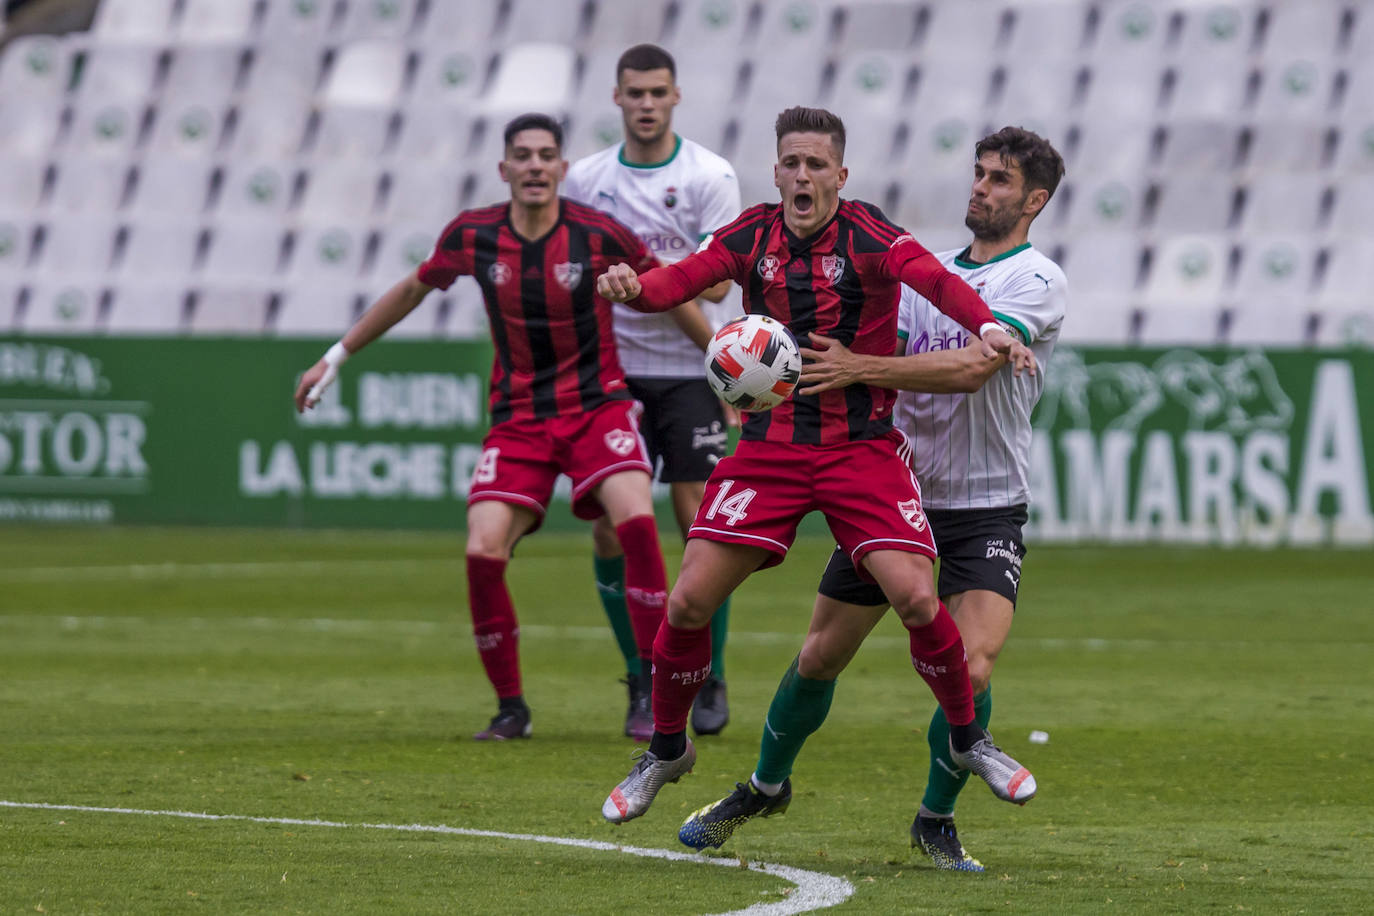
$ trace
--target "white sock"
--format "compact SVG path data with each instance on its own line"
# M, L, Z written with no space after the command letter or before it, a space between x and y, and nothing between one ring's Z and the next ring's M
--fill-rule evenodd
M782 787L782 783L766 783L760 780L756 772L751 777L750 782L760 792L770 797L778 795Z

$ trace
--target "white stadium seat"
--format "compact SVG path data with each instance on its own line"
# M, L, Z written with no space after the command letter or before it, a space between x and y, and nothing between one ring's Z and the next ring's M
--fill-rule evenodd
M1296 172L1289 174L1266 174L1258 177L1246 186L1246 199L1239 226L1244 233L1313 233L1320 228L1324 215L1324 207L1330 178L1322 172Z
M64 334L89 335L97 332L103 289L97 280L81 281L53 277L29 284L27 300L16 326L20 332L32 335Z
M1222 337L1223 309L1211 302L1179 306L1146 304L1141 311L1141 321L1138 342L1145 346L1168 346L1181 345L1210 346L1219 343Z
M161 88L162 100L181 100L191 98L208 105L226 105L245 80L249 69L250 56L241 46L223 46L210 45L177 49L172 56L166 77Z
M183 10L174 36L180 44L195 45L236 45L247 41L252 36L257 0L184 0Z
M401 167L392 172L384 210L386 221L392 224L418 224L428 226L434 234L459 213L465 173L444 162L432 168Z
M865 122L878 118L887 121L894 118L914 90L917 74L909 55L893 52L860 52L839 58L833 91L829 103L833 110L845 113L842 117Z
M111 264L119 227L112 217L93 214L51 220L46 225L32 270L35 275L54 278L94 278L104 276Z
M1151 308L1184 305L1216 304L1228 277L1230 246L1223 235L1170 235L1155 246L1149 274L1142 291L1142 300Z
M1061 328L1060 343L1064 345L1086 345L1123 346L1135 343L1133 336L1138 311L1127 297L1097 296L1075 296Z
M403 44L383 39L360 39L339 47L332 67L321 90L321 97L324 103L333 105L367 107L390 107L398 101L405 76L408 52Z
M673 47L697 49L709 48L712 54L719 54L728 59L740 46L745 38L751 4L743 0L681 0L676 6L677 14L670 24L663 39Z
M255 280L259 282L272 277L279 272L283 245L282 231L270 224L254 223L221 222L213 228L203 272L206 276L214 280Z
M318 282L336 286L358 283L367 243L366 234L350 225L320 223L305 225L296 233L287 276L296 281Z
M170 156L148 156L142 162L137 171L128 207L130 214L138 216L197 218L205 211L212 180L216 167L207 160Z
M1333 207L1330 217L1329 229L1339 235L1374 236L1374 224L1371 220L1371 215L1374 211L1374 175L1358 175L1337 183Z
M415 24L418 0L353 0L346 8L340 31L342 36L349 39L358 38L400 40L410 33Z
M372 213L377 199L379 175L376 165L370 162L346 160L326 160L315 165L307 171L303 195L298 210L300 218L307 220L337 220L347 222L362 222Z
M1333 58L1337 50L1345 4L1337 0L1290 0L1269 4L1269 15L1263 47L1263 54L1284 56L1295 52L1328 59ZM1368 15L1368 8L1364 7L1364 15Z
M34 156L11 156L0 154L0 218L9 215L27 215L36 210L44 198L47 172L49 167L46 159Z
M1186 172L1164 173L1157 187L1158 196L1149 226L1158 233L1213 233L1222 231L1230 226L1235 205L1236 187L1225 175L1212 172Z
M490 91L485 96L482 103L485 110L514 114L530 111L558 112L568 103L576 56L570 46L548 42L523 42L506 47L501 55Z
M510 0L508 15L503 27L502 35L508 47L513 42L550 42L579 44L584 34L586 23L582 15L587 4L574 0L558 3L549 3L544 0Z
M140 141L147 115L147 109L143 102L123 102L106 100L78 105L75 109L70 131L65 143L65 151L100 156L128 156L134 151Z
M1069 279L1071 300L1075 301L1081 296L1091 300L1101 296L1118 299L1131 295L1135 290L1140 274L1142 247L1139 237L1131 232L1119 231L1115 232L1099 232L1073 237L1066 243L1064 260L1061 264Z
M484 89L492 57L487 49L460 45L453 47L436 47L423 49L408 100L408 105L429 108L445 106L472 108Z
M452 47L456 44L466 47L478 47L489 48L499 43L492 41L501 7L500 3L482 2L464 2L460 0L449 0L449 2L429 2L427 14L414 35L416 42L435 49Z
M239 283L206 283L195 288L190 315L189 330L196 335L260 335L266 330L269 289L258 281L246 280Z
M1246 133L1247 145L1245 167L1250 174L1265 173L1265 179L1294 171L1315 170L1326 165L1329 147L1335 138L1332 129L1322 120L1280 119L1260 119L1251 124Z
M32 246L35 230L34 225L21 217L14 220L0 215L0 277L15 280L26 270L32 250Z
M165 40L172 28L174 14L178 0L102 0L96 8L96 13L92 29L95 36L103 43L119 43L124 42L149 44Z
M388 109L370 107L332 105L320 109L313 139L310 143L310 155L317 160L374 160L388 150L395 134L399 132L399 117Z
M148 221L130 225L121 258L115 269L115 274L128 280L172 280L189 276L195 264L201 236L201 229L198 223L183 220L176 222Z
M103 102L132 103L142 102L157 88L163 57L162 47L151 45L110 45L96 44L88 49L74 91L76 98L88 105Z
M403 164L405 168L425 168L424 163L435 162L450 166L464 161L472 138L474 116L466 109L448 106L440 107L417 107L406 109L396 141L394 153L396 161Z
M130 164L125 158L97 157L72 154L54 161L56 177L50 207L58 213L112 213L122 205L129 184Z
M920 8L915 4L901 0L865 0L865 2L845 4L836 50L841 53L850 53L880 51L905 51L916 43ZM816 11L815 21L820 29L828 29L831 25L828 7L833 7L839 4L828 4ZM969 46L970 53L977 53L976 43ZM942 42L947 40L943 33L939 36Z
M5 92L0 94L0 146L0 154L23 156L42 156L49 153L57 140L62 123L62 110L60 106L40 101L35 101Z
M6 97L24 99L32 103L60 104L67 90L71 75L71 44L53 35L20 35L10 39L0 51L0 94Z
M1253 110L1257 117L1284 120L1317 120L1325 116L1332 107L1336 68L1330 62L1308 57L1284 57L1268 60L1261 71L1261 79Z
M370 273L372 280L384 288L417 268L431 253L446 223L414 223L392 224L383 231L380 245Z
M292 204L298 171L289 162L278 160L262 160L236 159L224 170L218 190L215 210L216 218L241 222L249 220L280 222Z
M1237 300L1229 310L1226 343L1232 346L1258 346L1295 347L1308 343L1308 329L1312 314L1308 300L1300 297L1291 300L1275 299Z
M360 296L356 285L350 284L342 286L304 282L291 287L282 294L272 330L278 336L323 336L342 335L357 317Z
M1310 299L1320 246L1306 234L1269 235L1248 235L1244 238L1240 263L1234 284L1228 293L1243 306L1253 303L1278 301L1285 302L1300 302Z
M20 288L17 282L0 272L0 334L7 334L16 329L16 317Z
M1118 177L1109 172L1101 173L1087 171L1081 180L1069 178L1057 193L1065 194L1063 228L1074 235L1102 231L1130 231L1138 229L1141 223L1147 187L1147 182L1140 173L1125 172Z
M198 99L181 98L174 100L164 100L158 107L148 143L149 151L156 154L169 154L208 158L213 155L221 143L227 110L212 100L204 101Z
M183 332L182 322L187 298L187 286L183 279L150 280L132 278L121 282L112 289L108 312L103 325L106 332L115 335L124 334L142 336L177 334Z

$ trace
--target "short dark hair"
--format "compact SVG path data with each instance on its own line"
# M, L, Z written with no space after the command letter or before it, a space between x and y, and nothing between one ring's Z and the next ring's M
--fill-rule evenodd
M976 144L975 157L980 158L986 153L991 152L1012 160L1021 168L1027 189L1046 189L1051 198L1065 173L1063 158L1049 141L1033 132L1019 127L1007 126L985 137Z
M840 117L824 109L797 106L785 110L778 115L775 124L776 137L779 144L785 135L793 133L820 133L829 135L841 161L843 161L846 138L845 128Z
M675 60L669 52L657 45L645 43L636 45L626 50L620 57L616 66L616 79L618 84L622 71L629 70L644 72L659 69L667 69L675 82L676 74Z
M552 134L561 153L563 142L563 129L560 123L554 118L548 115L540 113L526 113L516 117L506 124L504 131L504 147L509 147L515 135L522 131L531 129L546 130Z

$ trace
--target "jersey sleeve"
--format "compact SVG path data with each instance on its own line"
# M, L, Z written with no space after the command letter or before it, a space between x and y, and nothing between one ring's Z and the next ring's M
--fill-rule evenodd
M898 336L903 340L908 340L915 329L915 323L918 294L910 287L904 284L901 287L898 310Z
M446 291L459 276L472 274L473 258L471 250L464 247L463 218L461 214L445 227L429 257L417 269L417 278L426 285Z
M995 295L989 304L996 319L1026 345L1032 343L1065 314L1067 299L1066 281L1062 273L1048 265L1037 265L1038 270L1028 269L1017 275L1013 281Z
M735 264L736 259L719 239L714 238L699 251L670 265L643 273L639 277L642 288L641 296L626 303L632 309L645 312L666 311L692 299L708 288L726 279L734 279L736 274Z
M909 234L903 234L893 241L884 258L884 267L890 274L926 298L938 309L978 336L980 327L995 320L987 305L969 285L942 265L936 256L922 246Z
M701 186L699 237L698 242L725 226L738 217L742 208L740 186L733 169L723 162L718 169L708 172Z
M658 260L647 248L642 240L631 230L613 217L600 211L594 211L601 221L597 224L604 234L603 253L606 266L617 263L627 263L638 273L650 270L658 266Z

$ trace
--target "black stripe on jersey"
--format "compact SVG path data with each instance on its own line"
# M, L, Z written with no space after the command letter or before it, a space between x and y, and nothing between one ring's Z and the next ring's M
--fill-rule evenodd
M730 251L735 254L752 254L757 256L760 237L766 239L771 231L771 227L765 224L778 212L778 205L757 205L748 209L733 221L713 233L715 239L719 241Z
M862 201L846 201L848 214L853 222L861 231L856 234L854 252L867 254L885 252L902 233L900 229L889 222L882 215L880 210Z
M499 239L502 226L498 223L491 223L468 230L461 229L455 231L454 235L459 235L464 231L472 231L471 243L473 252L473 274L482 291L484 306L487 313L497 359L502 361L500 377L496 382L498 395L493 406L492 423L501 422L511 417L511 367L507 358L502 355L510 352L505 323L501 318L499 307L498 291L491 278L492 267L497 263L499 255ZM462 241L459 237L456 247L461 248Z
M556 385L558 356L552 336L545 293L546 273L544 269L546 236L536 241L522 241L518 269L521 307L532 366L538 367L531 382L532 409L535 417L549 417L557 414Z
M578 350L578 370L579 390L583 408L590 410L606 399L600 377L601 369L596 306L593 297L594 282L589 278L594 268L588 231L578 224L566 224L566 255L569 262L586 265L586 274L570 293Z
M858 331L866 299L859 277L859 271L852 266L845 270L842 280L832 288L839 300L839 316L831 334L847 347L851 345ZM848 386L844 390L850 438L865 438L868 430L868 421L873 409L873 399L869 385L857 384ZM838 220L834 250L852 262L856 248L854 244L854 224L849 220Z
M789 316L776 316L787 324L798 341L807 342L809 333L818 329L817 294L813 284L814 262L819 256L808 247L792 255L791 261L781 266L786 280L786 294ZM815 395L805 396L798 394L793 397L794 406L792 443L820 445L822 420L820 408L820 397Z

